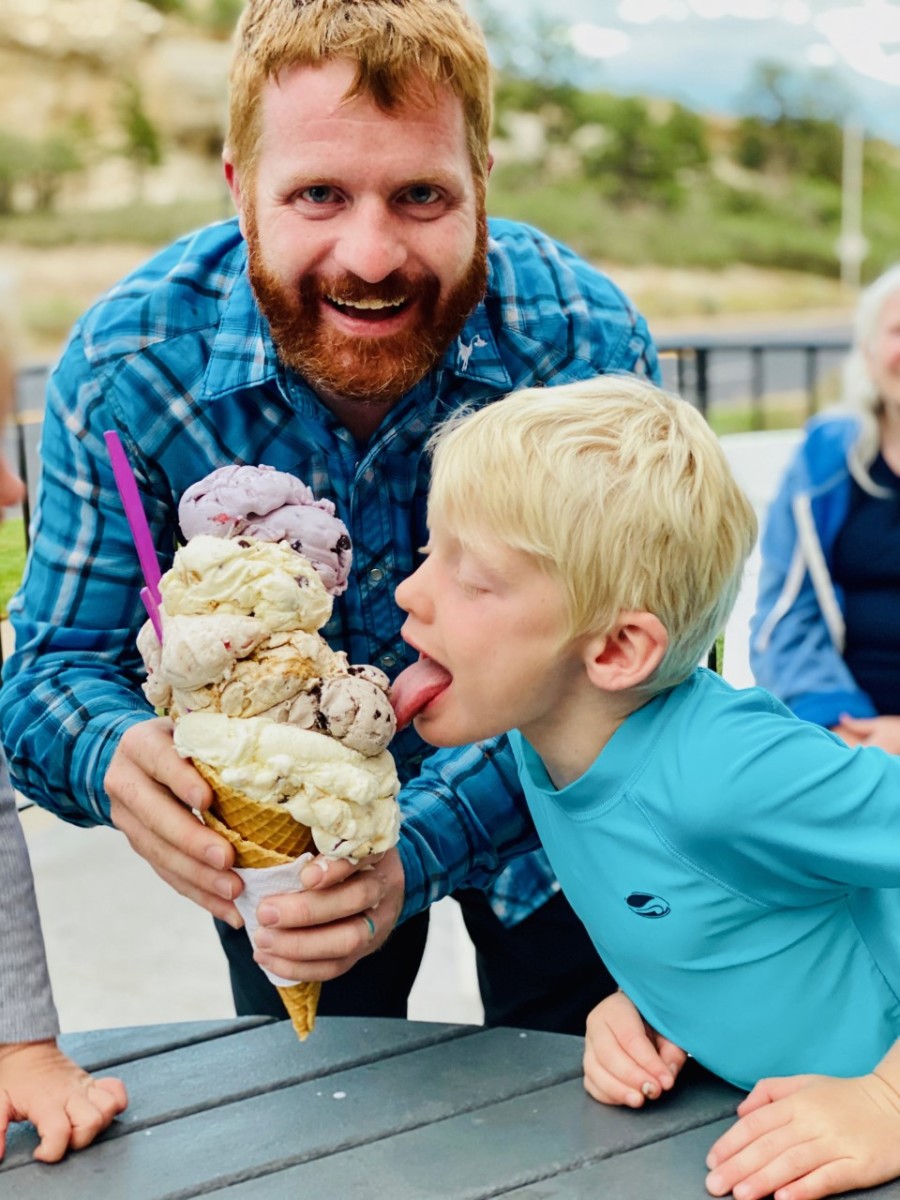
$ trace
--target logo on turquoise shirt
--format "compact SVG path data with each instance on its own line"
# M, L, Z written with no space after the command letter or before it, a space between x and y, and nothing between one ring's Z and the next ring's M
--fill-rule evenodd
M671 910L670 906L664 898L643 892L634 892L626 897L626 902L632 911L637 915L648 918L660 918L669 914Z

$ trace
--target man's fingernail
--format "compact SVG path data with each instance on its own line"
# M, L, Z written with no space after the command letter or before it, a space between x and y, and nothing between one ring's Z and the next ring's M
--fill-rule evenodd
M228 900L233 899L233 880L227 876L216 880L215 885L215 889L219 895Z
M722 1187L722 1180L716 1173L712 1173L707 1176L705 1183L707 1190L713 1194L721 1193Z
M640 1107L643 1101L643 1097L637 1092L632 1091L626 1094L626 1103L632 1107Z
M257 919L261 925L275 925L279 919L279 911L270 905L264 904L257 910Z
M188 792L187 797L187 801L190 806L194 808L199 808L202 804L206 794L204 790L199 788L191 788Z
M306 865L301 873L301 882L307 887L313 887L317 885L327 873L328 867L327 860L321 859L317 859Z
M234 910L227 915L225 919L229 925L236 930L243 928L244 923L242 918L237 910Z
M273 935L269 930L261 929L256 933L255 943L258 948L265 949L270 949L273 944Z
M225 850L219 845L212 844L205 849L204 854L205 860L212 866L217 869L224 869L225 865Z
M660 1079L661 1086L666 1089L672 1088L674 1085L674 1076L667 1073L663 1073Z

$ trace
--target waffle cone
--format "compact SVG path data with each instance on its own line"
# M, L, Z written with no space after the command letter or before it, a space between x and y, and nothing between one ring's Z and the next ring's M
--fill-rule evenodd
M259 803L224 783L214 769L202 762L192 759L193 765L214 791L214 801L209 810L201 813L205 824L230 842L235 850L235 865L241 867L263 868L290 863L311 847L312 837L310 829L294 820L286 810ZM321 985L318 981L278 987L278 991L299 1038L303 1041L313 1029Z

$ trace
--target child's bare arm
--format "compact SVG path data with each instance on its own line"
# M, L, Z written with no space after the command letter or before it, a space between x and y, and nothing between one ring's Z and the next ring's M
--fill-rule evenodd
M761 1080L738 1108L739 1120L714 1144L707 1159L707 1188L714 1197L733 1193L736 1200L756 1200L774 1193L775 1200L812 1200L848 1190L874 1186L900 1176L900 1041L869 1075L848 1079L809 1075Z
M586 1090L595 1099L603 1103L640 1108L647 1099L655 1099L664 1091L673 1088L676 1076L686 1060L686 1053L661 1035L644 1021L634 1004L621 991L603 1000L588 1016L584 1057L584 1082Z
M6 1132L10 1121L29 1120L36 1126L41 1139L33 1157L45 1162L55 1162L62 1158L68 1148L80 1149L88 1145L127 1105L128 1099L124 1085L116 1078L95 1079L70 1059L51 1041L0 1044L0 1160L5 1152Z

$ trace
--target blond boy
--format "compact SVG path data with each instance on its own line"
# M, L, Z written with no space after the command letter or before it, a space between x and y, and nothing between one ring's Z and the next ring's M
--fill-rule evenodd
M408 615L402 634L423 656L396 684L397 703L425 739L440 747L479 742L481 754L502 755L502 742L483 741L507 730L531 818L569 900L622 989L590 1015L585 1061L586 1087L601 1102L637 1106L671 1088L687 1054L752 1094L739 1108L740 1120L710 1150L707 1186L711 1194L801 1200L887 1180L900 1169L900 934L900 844L896 831L900 763L878 750L851 750L826 731L802 722L760 688L739 692L697 664L727 619L755 533L755 519L705 421L687 403L629 377L609 377L544 391L528 390L452 423L436 438L426 561L396 592ZM409 814L400 852L409 889L435 826ZM513 846L512 813L471 813L466 834L502 830L502 845ZM489 859L488 850L475 846L463 871ZM449 854L447 837L432 852Z

